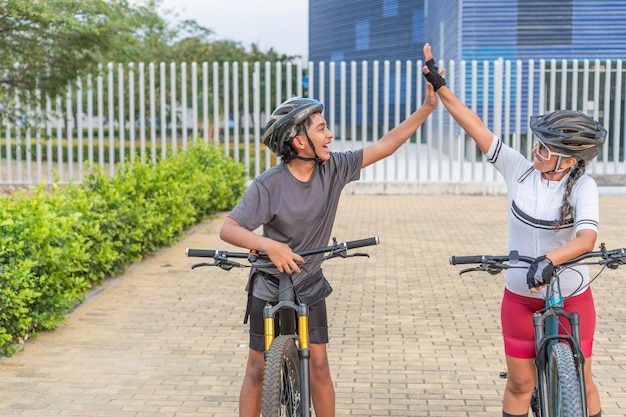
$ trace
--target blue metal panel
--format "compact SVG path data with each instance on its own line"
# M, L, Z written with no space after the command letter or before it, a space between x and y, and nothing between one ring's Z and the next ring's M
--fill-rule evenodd
M436 58L444 62L451 60L495 60L499 58L524 61L525 71L529 59L534 59L537 67L539 59L626 59L626 1L622 0L343 0L339 2L332 0L309 0L309 56L312 61L325 61L340 56L347 61L374 61L417 60L422 58L421 52L422 42L431 42ZM534 94L535 108L538 100L538 80L535 80L535 91L528 92L525 84L519 93L526 103L527 94Z
M422 50L424 35L424 0L343 0L339 2L328 0L309 0L309 57L312 62L335 60L339 57L346 61L346 76L351 79L350 61L358 62L356 77L361 77L361 61L365 60L370 61L369 82L369 91L371 96L373 77L371 67L373 61L379 61L382 75L383 61L390 61L393 67L396 60L402 61L403 67L406 60L414 61L422 58ZM327 74L325 96L328 97L330 74ZM339 82L336 76L335 93L339 101ZM381 98L384 86L382 77L379 81ZM349 83L346 87L346 94L350 97L351 87ZM400 76L403 83L407 75L403 72ZM357 90L357 100L361 101L361 93ZM359 101L356 111L362 106ZM314 83L318 88L320 83ZM397 99L393 96L392 102ZM405 100L403 96L398 99Z
M466 55L466 51L474 52L479 48L489 48L482 51L495 51L501 48L507 49L515 46L516 42L517 8L517 2L511 1L467 0L462 2L463 30L461 34L461 42L460 59L489 59L495 55L480 57Z
M419 59L422 41L430 42L439 56L445 59L494 59L499 57L529 59L551 58L584 59L626 58L626 0L377 0L310 0L309 33L309 56L312 61L328 60L333 53L342 52L347 60L391 60L412 58ZM362 40L357 50L357 21L363 27L368 21L370 33L368 43Z
M601 1L579 1L574 1L574 12L573 55L568 58L578 57L595 58L626 58L626 4L623 0Z
M333 53L342 52L348 61L376 60L417 59L421 56L421 49L423 42L423 0L344 0L337 2L330 0L309 0L309 57L311 61L327 61ZM363 48L365 43L360 37L357 50L357 28L362 28L369 25L369 47Z
M425 16L425 41L430 43L436 56L439 60L458 59L458 47L459 27L459 4L460 0L445 1L431 0L427 0L427 4Z
M514 47L517 53L510 58L534 59L547 58L566 59L622 58L626 56L626 2L619 0L602 1L594 0L534 0L514 1L464 0L462 4L463 32L461 36L461 59L494 59L498 57L498 48L504 45Z

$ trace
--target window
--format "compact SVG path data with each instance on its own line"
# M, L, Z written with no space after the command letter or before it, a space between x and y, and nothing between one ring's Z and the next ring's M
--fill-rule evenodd
M414 43L419 43L424 42L425 37L424 28L424 14L423 10L418 10L413 12L412 19L412 26L411 41Z
M517 39L519 45L568 45L572 43L573 7L573 0L518 0L518 6Z
M355 32L355 50L366 50L370 48L370 24L369 20L362 20L357 22L356 21Z
M399 11L398 0L383 0L383 17L393 17L398 15Z

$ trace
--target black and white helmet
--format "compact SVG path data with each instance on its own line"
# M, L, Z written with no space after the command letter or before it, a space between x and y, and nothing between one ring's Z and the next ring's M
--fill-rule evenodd
M284 102L271 114L267 123L263 139L263 143L276 154L278 155L283 147L284 143L296 136L299 126L315 113L321 113L324 108L323 104L316 99L295 97Z
M557 151L576 158L579 160L589 161L598 155L599 151L599 147L605 143L607 132L604 127L587 115L579 111L571 110L558 110L548 114L539 116L532 116L530 119L530 127L533 132L543 143L552 147Z

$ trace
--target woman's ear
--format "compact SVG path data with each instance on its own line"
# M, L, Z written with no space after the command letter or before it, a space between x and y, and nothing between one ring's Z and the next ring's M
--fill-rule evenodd
M571 168L571 167L575 166L578 162L576 158L574 157L569 157L571 158L564 159L561 161L560 168L565 169Z

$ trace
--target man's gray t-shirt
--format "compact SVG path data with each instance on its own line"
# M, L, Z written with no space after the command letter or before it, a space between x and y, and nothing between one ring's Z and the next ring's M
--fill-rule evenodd
M309 181L303 182L295 178L290 172L285 164L280 164L259 175L248 188L240 201L228 216L247 229L252 231L263 225L263 236L286 244L294 251L326 246L329 244L335 217L341 193L346 184L359 179L362 161L362 150L346 152L332 153L330 158L324 165L317 165ZM328 286L322 298L328 295L331 290L322 275L320 262L312 262L301 268L301 273L293 276L293 280L299 295L306 298L306 293L310 292L312 296L319 298L320 286ZM277 293L277 287L270 280L256 279L254 283L253 296L265 300L271 300ZM275 267L258 269L277 277L278 273ZM306 262L322 258L322 254L305 257ZM315 302L320 300L304 300L308 303Z

